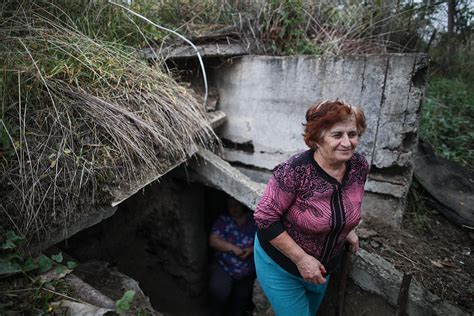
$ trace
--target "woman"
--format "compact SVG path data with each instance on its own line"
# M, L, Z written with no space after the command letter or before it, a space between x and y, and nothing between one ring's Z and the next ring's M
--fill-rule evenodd
M215 249L215 263L211 274L210 287L211 310L212 315L224 315L226 311L231 315L236 316L241 316L251 305L252 294L255 277L255 267L253 261L253 246L256 229L255 223L252 217L237 200L230 198L227 203L228 209L228 214L222 215L214 222L209 240L210 246Z
M352 252L358 251L358 238L354 230L361 218L361 205L368 168L365 158L355 151L359 138L366 129L364 113L341 100L332 100L316 104L307 110L304 134L304 141L310 149L294 156L276 167L254 214L258 229L255 241L255 259L257 278L271 304L276 315L314 316L323 298L331 273L338 266L346 241L350 246Z

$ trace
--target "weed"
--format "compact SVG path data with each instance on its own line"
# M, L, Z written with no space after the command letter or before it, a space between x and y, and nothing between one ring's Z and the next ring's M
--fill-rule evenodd
M50 302L58 297L56 293L67 292L68 290L62 279L66 275L77 265L72 261L63 264L63 256L61 252L50 257L42 254L38 256L34 257L24 254L20 249L26 238L17 235L12 231L8 231L1 246L0 259L0 276L2 281L7 281L8 287L0 283L0 313L21 313L29 310L32 314L43 313L47 312L50 307ZM12 298L16 301L15 305L7 304Z
M282 1L272 0L262 10L260 25L260 31L264 45L267 47L266 52L275 55L308 54L315 54L317 50L315 43L309 38L305 24L307 18L304 8L303 1L299 0L286 0Z
M122 315L129 311L135 295L135 291L131 290L127 290L122 297L122 298L116 301L116 312L120 315Z

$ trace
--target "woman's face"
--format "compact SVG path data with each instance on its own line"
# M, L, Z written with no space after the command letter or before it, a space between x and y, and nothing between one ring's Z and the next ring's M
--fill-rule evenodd
M318 151L322 158L329 164L336 164L350 160L358 143L359 138L355 119L349 119L335 124L324 133L322 140L318 145Z
M245 215L245 210L240 206L232 206L234 207L229 207L228 211L230 215L234 218L239 218Z

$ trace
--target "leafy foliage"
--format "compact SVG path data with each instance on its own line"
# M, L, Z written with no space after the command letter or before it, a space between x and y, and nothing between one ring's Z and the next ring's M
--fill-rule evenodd
M21 272L26 273L35 271L40 274L49 271L55 266L64 272L67 269L72 269L76 267L77 263L70 261L66 262L67 266L62 265L63 259L62 251L50 257L42 254L37 257L33 257L23 254L19 247L26 239L17 235L12 231L8 231L2 244L2 251L0 254L0 275L9 275Z
M39 269L39 273L43 273L51 269L53 265L53 261L48 257L44 255L41 255L38 261Z
M135 295L135 291L131 290L127 290L122 297L122 298L116 301L116 312L120 315L122 315L129 311Z
M16 235L14 231L8 231L5 237L6 237L5 240L2 245L1 248L5 250L6 249L13 249L17 247L17 243L24 241L24 238Z
M283 1L271 0L267 6L263 8L259 29L262 36L262 42L267 48L265 52L275 55L308 54L317 54L318 50L315 43L311 39L305 27L306 13L302 0L287 0Z
M474 90L472 89L474 82L470 83L458 78L454 79L440 78L434 77L429 83L427 89L427 95L422 114L420 133L422 138L433 145L439 155L445 158L456 161L467 166L474 167L474 131L471 126L474 126Z
M0 281L4 281L13 280L9 283L10 287L5 288L5 283L0 283L0 290L3 294L0 297L0 314L24 314L26 308L31 314L44 313L50 309L49 303L53 300L57 298L55 292L67 291L67 287L61 282L63 277L70 273L77 264L71 260L67 262L67 268L63 263L63 256L61 252L50 257L43 254L36 257L32 257L23 253L19 248L25 239L11 231L8 231L2 244L2 250L0 253ZM19 299L17 293L23 293L26 306L20 306L18 303ZM17 304L7 304L12 296ZM50 289L57 290L51 292Z

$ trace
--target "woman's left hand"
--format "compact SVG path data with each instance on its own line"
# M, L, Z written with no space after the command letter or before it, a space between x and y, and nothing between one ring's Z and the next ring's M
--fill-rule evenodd
M241 259L244 260L246 259L253 254L253 250L254 248L252 245L251 247L247 247L243 249L243 253L240 256Z
M357 235L353 229L347 236L346 239L347 243L351 246L350 247L351 252L355 253L359 248L359 239Z

